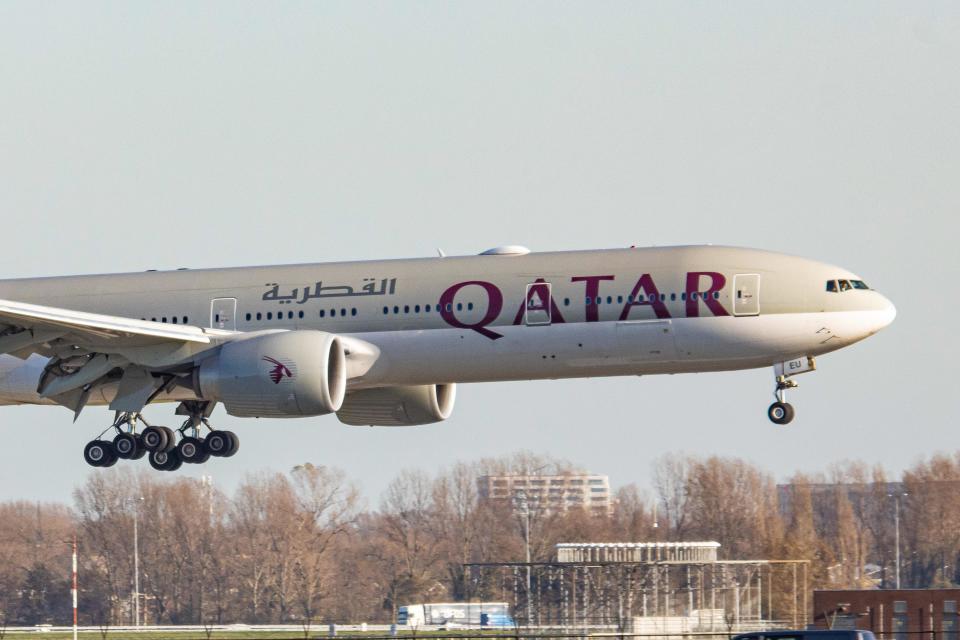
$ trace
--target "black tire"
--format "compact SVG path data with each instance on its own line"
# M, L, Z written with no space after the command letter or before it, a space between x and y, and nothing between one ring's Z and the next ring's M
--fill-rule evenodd
M776 424L781 425L789 424L793 419L795 415L794 408L788 403L774 402L768 409L768 418Z
M182 466L183 462L180 457L177 449L174 449L167 453L170 461L165 470L168 471L176 471Z
M232 457L239 451L240 441L239 437L235 433L231 431L224 431L224 433L230 438L231 442L231 447L228 453L225 454L224 457Z
M158 427L166 432L168 439L168 443L165 452L171 452L176 448L177 444L176 436L175 431L168 427Z
M214 430L205 438L204 442L206 451L212 456L217 457L223 457L229 454L233 446L233 440L225 431Z
M97 467L101 467L110 466L110 460L115 460L116 456L113 450L113 446L111 442L103 440L95 440L88 443L84 449L84 459L90 466Z
M175 460L180 461L179 457L175 452L157 451L151 451L149 455L149 462L151 467L159 471L166 471L171 470Z
M184 437L178 444L176 450L183 463L196 464L202 462L208 454L206 454L203 441L193 437Z
M145 456L149 452L144 445L142 437L140 434L133 434L137 442L137 453L130 459L138 460Z
M147 428L142 432L141 436L145 449L151 452L166 452L169 440L169 435L164 427L154 427L152 426Z
M203 439L201 439L201 449L199 458L196 460L196 464L202 464L207 462L211 457L205 446Z
M134 459L138 452L138 443L137 439L133 434L127 433L120 433L114 438L113 443L114 449L117 457L121 459Z

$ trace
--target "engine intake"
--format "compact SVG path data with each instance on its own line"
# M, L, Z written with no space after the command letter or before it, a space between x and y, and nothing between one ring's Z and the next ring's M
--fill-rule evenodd
M360 390L349 394L337 414L338 419L345 424L356 426L411 426L429 424L445 420L451 415L455 402L456 384L445 384L389 387Z
M216 355L201 363L198 373L198 393L204 400L222 401L229 415L240 417L298 417L322 415L338 411L343 403L346 389L346 358L342 344L337 336L325 332L304 330L257 335L224 344Z

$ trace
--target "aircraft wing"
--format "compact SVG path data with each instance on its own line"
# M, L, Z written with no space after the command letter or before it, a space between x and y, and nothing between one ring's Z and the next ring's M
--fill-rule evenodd
M176 371L177 366L192 362L198 354L216 347L239 334L187 325L174 325L4 300L0 300L0 354L8 354L24 359L34 353L49 358L49 363L38 381L37 392L43 397L72 408L79 413L90 390L110 377L126 379L127 385L121 384L121 396L128 398L118 402L118 408L146 404L164 384L173 381L172 373L165 378L153 374Z

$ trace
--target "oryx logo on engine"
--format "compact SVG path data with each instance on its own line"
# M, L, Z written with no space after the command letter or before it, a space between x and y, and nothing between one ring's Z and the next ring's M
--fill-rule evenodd
M269 375L270 379L276 384L279 384L284 377L292 378L293 374L289 367L277 360L268 356L264 356L262 359L274 365L274 367L270 370Z

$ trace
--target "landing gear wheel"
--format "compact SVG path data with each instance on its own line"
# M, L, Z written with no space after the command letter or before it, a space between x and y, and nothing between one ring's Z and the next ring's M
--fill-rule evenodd
M103 440L95 440L88 443L84 449L84 459L90 465L96 467L109 467L116 463L117 457L111 442Z
M184 463L196 464L206 461L209 457L209 453L205 450L203 441L197 438L191 437L186 437L181 440L176 449L179 456Z
M217 457L225 457L229 455L233 447L234 438L230 438L230 432L215 430L208 435L204 441L206 451L212 456Z
M148 451L143 442L142 436L139 434L133 434L134 437L137 443L137 450L135 454L130 459L136 460L140 459L146 455Z
M779 425L784 425L788 424L793 420L795 413L793 406L791 404L784 402L774 402L768 409L768 416L771 421Z
M165 449L166 452L171 452L176 448L177 444L176 435L173 429L166 427L158 427L163 430L164 430L166 434L168 439L168 443Z
M128 433L120 433L113 439L113 446L117 457L123 459L133 459L137 456L138 450L138 443L135 435Z
M149 463L155 470L162 471L173 471L177 469L182 465L182 461L176 449L171 451L151 451L149 457Z
M231 441L231 446L228 453L224 454L224 457L231 457L235 455L239 450L240 442L239 438L234 432L230 431L224 431L223 433L229 437Z
M170 436L165 427L156 427L150 426L143 431L141 436L145 449L151 452L167 452Z

